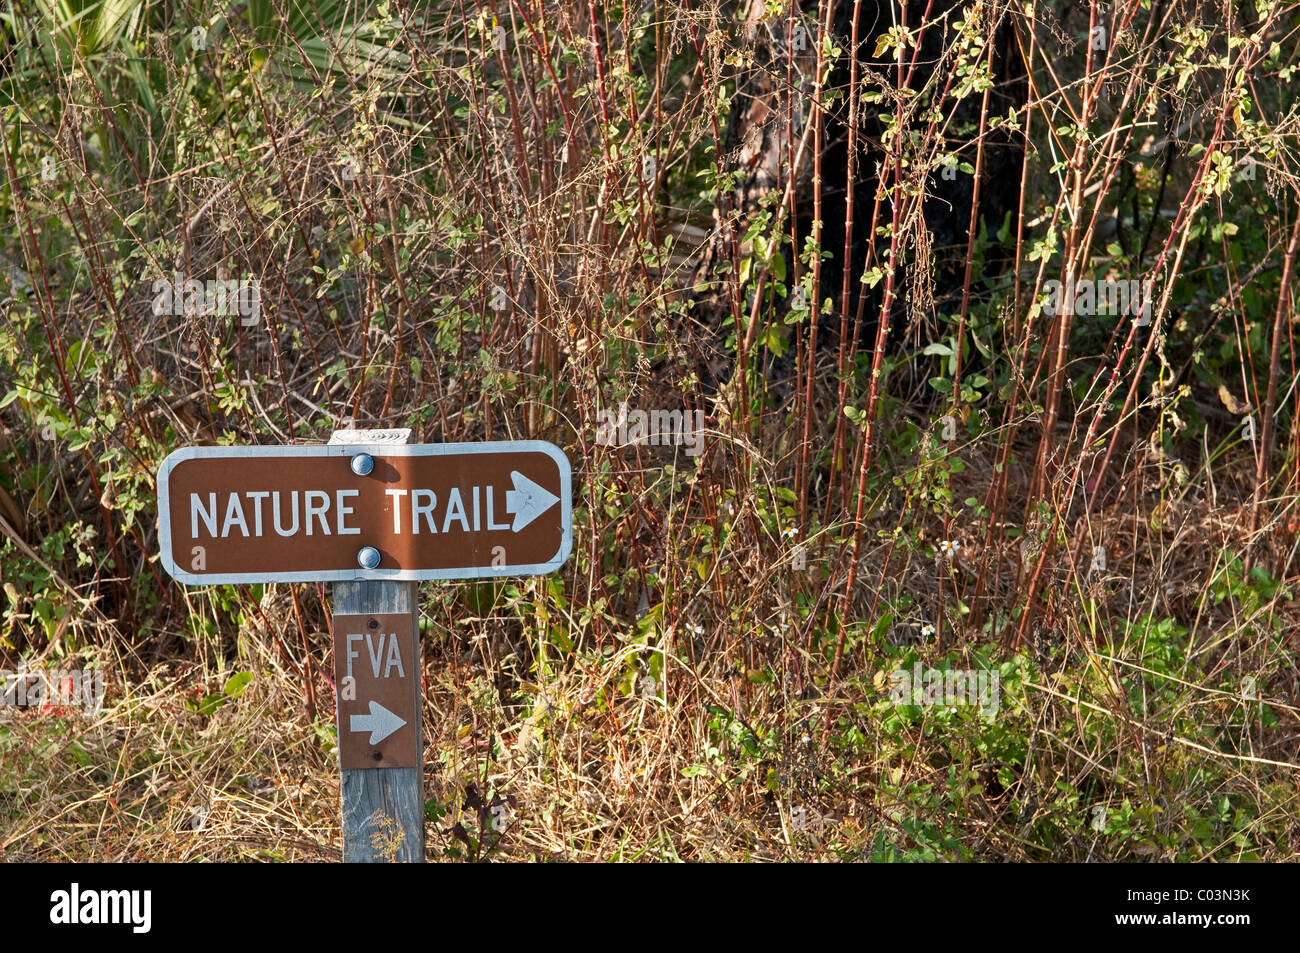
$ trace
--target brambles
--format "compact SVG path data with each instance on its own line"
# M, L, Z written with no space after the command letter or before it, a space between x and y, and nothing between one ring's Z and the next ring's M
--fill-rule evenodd
M332 729L311 713L330 690L323 588L179 590L158 572L154 474L178 445L322 442L335 427L413 427L422 443L537 438L561 445L575 465L574 558L557 578L431 586L422 593L431 840L443 855L700 858L1049 859L1296 858L1295 498L1300 477L1291 329L1298 238L1291 3L1264 5L1229 23L1201 5L934 4L718 4L460 6L394 2L183 9L136 3L121 22L50 23L44 4L10 3L0 55L0 315L0 660L113 671L99 724L0 715L0 851L13 851L48 816L44 853L91 857L80 823L115 825L162 858L199 852L173 840L198 801L166 768L188 763L212 800L240 788L203 826L240 832L218 856L330 857ZM891 672L972 672L998 675L998 706L892 703ZM122 770L149 780L113 794L124 813L99 818L117 731L142 734ZM35 795L59 781L78 805L63 815ZM169 737L153 715L169 705L188 719ZM244 806L250 774L275 780ZM234 752L212 742L213 725L245 745ZM253 671L239 702L222 687Z

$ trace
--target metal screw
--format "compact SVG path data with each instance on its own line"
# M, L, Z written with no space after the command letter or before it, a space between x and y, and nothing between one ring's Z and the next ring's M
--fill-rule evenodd
M363 452L352 457L351 462L351 468L354 473L360 476L367 476L374 471L374 458L370 455Z
M358 553L357 559L360 566L365 569L374 569L379 566L381 559L381 554L375 547L367 546L361 549Z

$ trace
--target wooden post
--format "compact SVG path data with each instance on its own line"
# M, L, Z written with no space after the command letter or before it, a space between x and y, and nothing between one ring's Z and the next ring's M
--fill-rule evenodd
M336 696L336 720L340 734L341 806L343 837L343 857L344 863L425 862L424 794L422 756L420 652L418 582L369 580L334 583L334 615L409 615L413 646L414 725L419 764L414 767L386 767L346 770L342 768L342 733L350 728L338 719L339 700ZM411 443L411 430L345 430L332 433L329 444Z

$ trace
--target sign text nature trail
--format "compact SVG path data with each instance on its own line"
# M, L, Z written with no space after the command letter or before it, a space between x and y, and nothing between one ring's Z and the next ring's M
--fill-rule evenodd
M571 470L560 448L540 440L457 444L401 445L360 442L321 446L189 447L168 455L159 472L160 549L163 565L174 578L191 585L305 581L450 579L550 573L561 566L571 551Z

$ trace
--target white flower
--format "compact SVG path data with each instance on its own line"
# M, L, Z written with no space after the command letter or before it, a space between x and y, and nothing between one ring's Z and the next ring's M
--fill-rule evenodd
M936 631L936 627L928 623L922 626L921 633L923 638L927 638L932 637Z
M782 536L785 538L794 538L798 533L797 527L790 526L783 529Z
M955 541L944 540L939 544L943 555L948 558L953 558L961 548L959 542Z
M689 633L696 637L703 636L704 630L702 626L695 624L688 624L686 628Z

